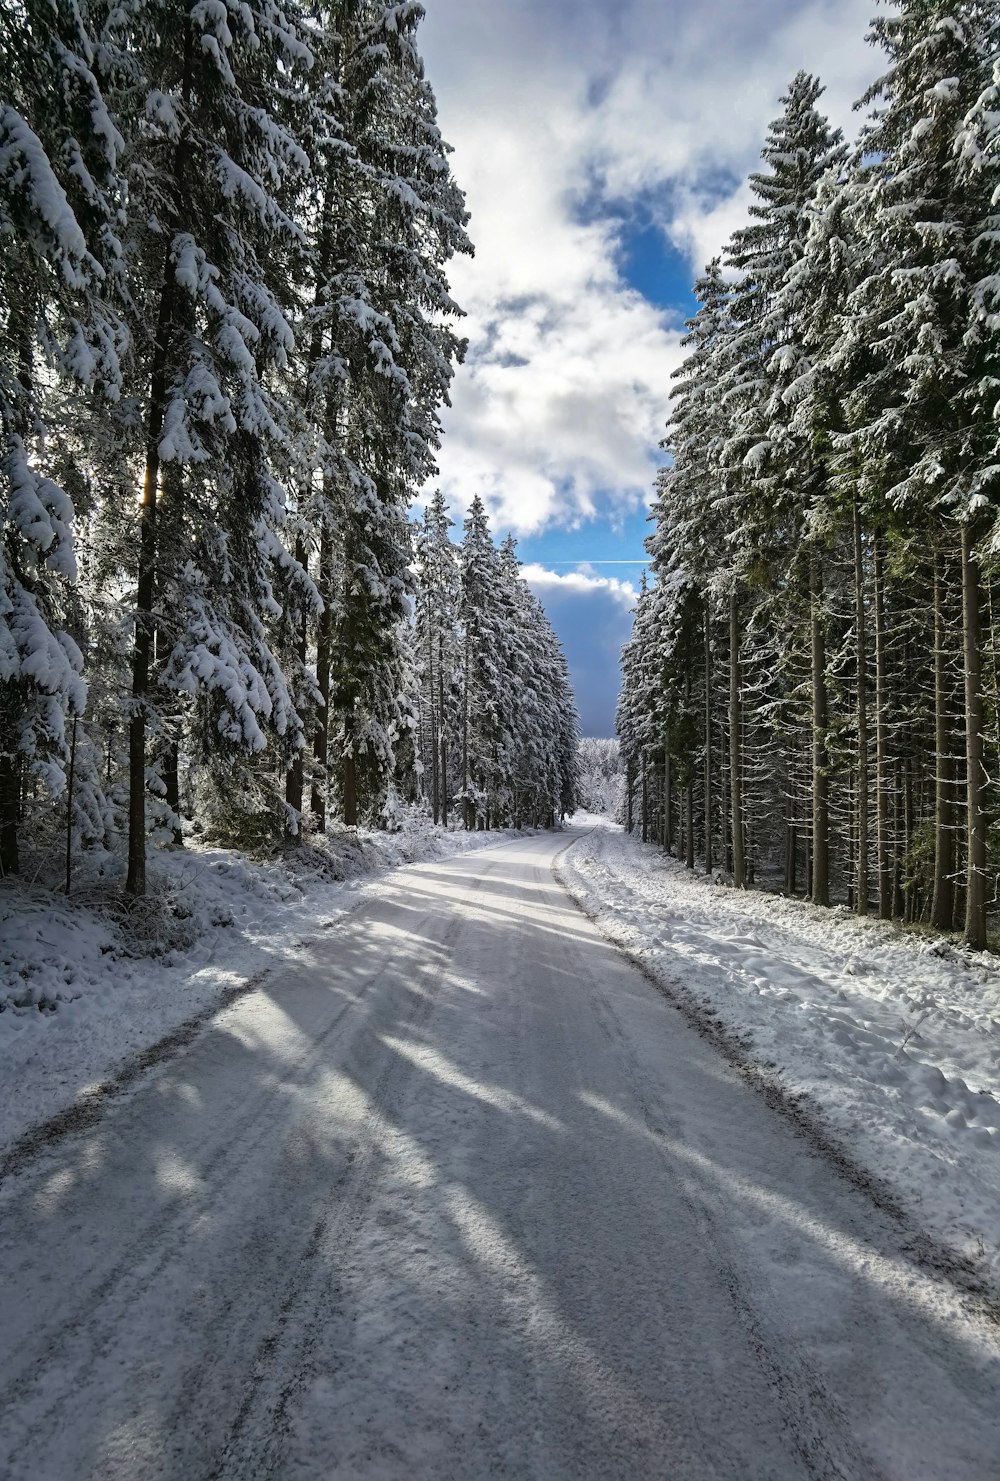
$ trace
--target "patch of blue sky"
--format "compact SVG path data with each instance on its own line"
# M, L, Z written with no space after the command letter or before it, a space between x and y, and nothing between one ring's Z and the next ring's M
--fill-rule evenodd
M549 590L543 594L546 613L565 652L580 721L581 735L608 737L614 736L620 651L631 635L633 616L625 604L600 591L584 592ZM613 568L620 572L628 568Z
M653 222L642 224L629 224L624 227L620 241L617 265L624 280L651 303L685 319L693 313L696 306L692 291L691 270L686 258L669 243L663 230Z

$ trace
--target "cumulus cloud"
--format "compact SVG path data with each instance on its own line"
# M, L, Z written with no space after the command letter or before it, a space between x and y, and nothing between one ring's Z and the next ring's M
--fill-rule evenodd
M615 604L629 610L634 607L639 593L631 582L612 577L599 576L590 566L582 564L570 572L559 573L536 563L528 563L521 568L522 577L540 597L544 598L554 593L560 595L592 596L596 595L613 600Z
M851 128L851 104L873 77L878 61L863 44L873 0L703 0L695 7L677 0L505 0L498 5L429 0L422 41L445 135L455 147L454 169L468 196L477 257L453 264L454 294L468 311L469 359L457 375L440 461L442 486L461 507L478 491L485 497L499 525L527 534L636 510L648 498L667 410L671 372L679 362L683 311L664 312L630 288L620 272L625 224L632 209L654 222L694 275L746 213L745 182L783 89L799 67L818 72L828 84L826 105L838 124Z

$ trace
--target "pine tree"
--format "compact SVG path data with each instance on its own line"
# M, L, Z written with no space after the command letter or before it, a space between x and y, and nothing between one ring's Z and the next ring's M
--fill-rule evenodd
M76 558L73 536L74 505L65 485L84 481L72 454L61 482L50 465L52 395L46 396L41 382L58 388L62 414L90 420L89 391L100 406L119 398L125 335L106 288L121 259L115 229L124 189L120 163L121 137L106 108L99 75L104 57L90 6L60 7L29 3L5 17L0 52L9 101L0 106L0 543L0 876L17 871L22 790L28 770L56 796L64 789L69 756L68 719L82 714L86 701L82 654L69 629Z
M803 253L809 225L809 208L821 179L842 154L842 139L815 107L823 89L817 78L799 72L782 100L785 112L771 126L762 156L766 169L751 176L751 224L735 233L728 251L729 262L740 273L731 308L735 331L730 343L728 372L723 382L735 427L726 450L735 543L745 585L777 584L779 571L797 558L805 537L809 512L825 495L826 470L822 459L810 457L810 443L795 437L784 394L803 371L802 327L781 292L787 276ZM815 548L807 551L811 666L812 820L812 892L815 903L829 904L829 804L828 795L826 633L820 557Z
M989 82L990 46L996 24L995 6L962 0L938 0L932 5L910 1L895 15L876 20L871 35L887 52L890 69L866 96L875 107L859 147L873 160L856 210L869 231L881 233L885 253L853 294L851 337L865 337L876 349L876 363L852 398L852 446L863 463L878 470L887 501L902 511L934 509L943 534L951 529L958 550L963 606L966 760L966 942L979 948L986 943L986 839L984 707L980 652L983 595L977 542L989 533L995 515L996 435L993 408L997 369L994 252L998 221L993 200L1000 161L985 155L962 167L962 149L968 137L967 117L977 107Z

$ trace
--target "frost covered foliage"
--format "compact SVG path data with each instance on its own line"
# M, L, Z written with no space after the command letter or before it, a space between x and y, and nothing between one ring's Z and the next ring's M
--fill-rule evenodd
M431 474L452 373L464 350L445 273L451 257L470 251L463 195L453 178L418 46L420 4L354 0L321 5L172 0L120 6L28 0L7 10L0 32L0 469L0 874L97 844L127 865L127 891L144 894L148 843L181 844L185 824L262 848L326 827L327 817L389 825L419 790L410 501Z
M586 811L606 817L611 821L623 822L625 782L620 744L617 739L583 737L579 742L577 752L579 805Z
M496 549L481 499L472 499L460 546L448 537L451 524L442 495L437 491L429 503L416 536L417 570L416 616L412 634L415 689L415 744L420 791L437 822L460 821L466 829L553 825L578 806L577 717L565 657L542 608L522 578L512 538Z
M698 283L664 446L671 458L657 481L652 583L641 593L633 637L624 651L619 731L629 778L628 821L694 866L723 871L740 887L759 881L812 899L964 933L967 944L982 948L995 925L1000 859L993 827L1000 762L995 591L1000 524L997 387L1000 382L1000 132L997 89L1000 28L997 6L980 0L905 0L871 27L887 69L862 101L869 114L849 149L821 116L819 81L802 73L793 80L751 180L751 220Z

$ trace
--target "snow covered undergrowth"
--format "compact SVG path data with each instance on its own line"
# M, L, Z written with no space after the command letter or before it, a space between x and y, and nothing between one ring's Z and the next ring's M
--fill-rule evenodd
M751 1056L773 1067L788 1091L808 1096L845 1149L885 1184L926 1230L974 1262L982 1273L1000 1284L1000 962L957 950L947 942L903 934L891 925L760 893L738 892L695 873L610 826L598 826L562 858L564 880L609 937L626 947L672 990L717 1013L727 1026L749 1039Z
M150 864L150 897L126 916L115 883L81 869L72 899L22 880L0 886L0 1085L0 1152L33 1126L67 1108L81 1092L111 1077L127 1057L144 1050L191 1018L210 1012L227 992L294 959L307 941L336 923L356 902L366 879L404 864L437 858L523 836L517 832L448 832L414 816L396 834L342 830L271 862L255 862L236 852L192 844L182 850L160 852Z

